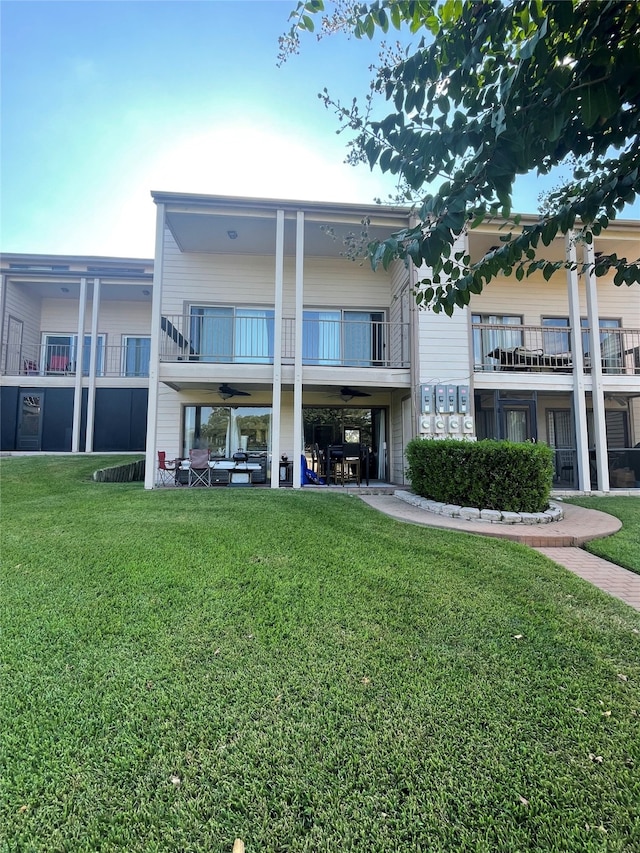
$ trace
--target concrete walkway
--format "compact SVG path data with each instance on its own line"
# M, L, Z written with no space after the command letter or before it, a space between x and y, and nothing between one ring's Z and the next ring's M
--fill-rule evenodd
M409 504L391 495L373 495L361 494L361 499L370 506L400 521L431 527L445 528L462 532L507 539L528 545L608 593L620 599L640 611L640 575L626 570L603 559L584 551L580 546L590 540L611 535L621 529L621 521L605 513L568 504L562 504L565 515L563 521L539 525L501 525L440 516Z

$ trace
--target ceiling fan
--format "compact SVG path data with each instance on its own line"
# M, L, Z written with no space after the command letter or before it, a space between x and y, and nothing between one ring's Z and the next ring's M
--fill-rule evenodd
M218 392L220 397L225 400L235 396L250 396L252 395L248 392L237 389L231 386L226 383L219 386Z
M352 388L349 386L343 386L340 390L339 394L329 395L330 396L339 396L344 402L348 402L354 398L361 397L359 398L373 396L369 393L358 389Z

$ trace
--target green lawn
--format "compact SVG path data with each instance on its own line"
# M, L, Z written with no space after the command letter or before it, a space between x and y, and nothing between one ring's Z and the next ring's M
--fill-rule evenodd
M139 484L96 484L88 476L104 458L46 458L2 460L2 564L0 596L0 851L230 852L236 836L244 839L248 853L448 851L638 851L640 847L640 614L606 596L523 545L396 523L350 496L290 490L170 489L145 492Z
M603 511L622 520L623 528L615 535L602 539L592 541L584 545L585 549L614 563L640 574L640 498L636 497L588 497L572 498L567 501L587 508Z

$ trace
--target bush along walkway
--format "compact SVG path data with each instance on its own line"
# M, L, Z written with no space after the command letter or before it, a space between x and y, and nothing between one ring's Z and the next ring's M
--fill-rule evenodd
M507 539L528 545L604 591L620 599L640 611L640 576L583 550L580 546L591 540L615 534L620 528L622 522L606 513L564 503L562 507L564 516L561 521L542 525L502 524L445 516L426 511L392 495L361 495L361 499L374 508L401 521L427 526L451 529L481 535Z

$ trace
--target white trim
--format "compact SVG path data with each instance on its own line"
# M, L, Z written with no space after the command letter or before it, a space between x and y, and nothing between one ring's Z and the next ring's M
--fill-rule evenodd
M164 264L165 208L163 203L157 203L155 254L152 295L151 324L151 341L148 386L148 402L144 489L154 489L156 473L156 459L159 385L159 355L161 320L162 292L162 284Z

